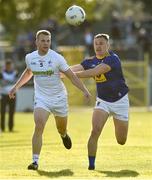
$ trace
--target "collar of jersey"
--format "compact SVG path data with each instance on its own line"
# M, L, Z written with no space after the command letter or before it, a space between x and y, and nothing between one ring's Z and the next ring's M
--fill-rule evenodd
M99 59L102 60L106 57L110 55L109 52L106 52L104 55L100 56L95 56Z

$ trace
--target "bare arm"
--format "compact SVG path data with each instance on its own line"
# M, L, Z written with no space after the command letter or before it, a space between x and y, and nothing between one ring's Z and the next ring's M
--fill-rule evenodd
M70 68L73 72L82 71L84 70L83 66L80 64L75 64L77 65L70 66Z
M75 73L79 78L83 78L92 77L102 74L103 74L111 70L111 67L108 65L104 64L100 64L95 67L95 68L82 71L77 72Z
M31 70L26 68L20 77L11 90L10 89L9 96L10 98L14 98L15 96L16 91L26 83L30 80L33 75Z
M74 72L83 71L84 69L82 65L80 64L75 64L77 65L70 66L70 69ZM66 76L62 73L64 72L61 72L60 77L63 78Z
M91 95L90 94L87 88L86 87L79 79L73 72L73 71L70 70L72 69L69 69L63 73L70 79L73 84L74 85L83 92L86 97L89 98L90 98Z

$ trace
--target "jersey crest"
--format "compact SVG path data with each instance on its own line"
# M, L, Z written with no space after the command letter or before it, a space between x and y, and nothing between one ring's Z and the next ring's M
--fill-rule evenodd
M107 79L104 74L100 74L100 75L95 76L95 78L94 78L97 83L100 82L100 83L103 82L107 81Z

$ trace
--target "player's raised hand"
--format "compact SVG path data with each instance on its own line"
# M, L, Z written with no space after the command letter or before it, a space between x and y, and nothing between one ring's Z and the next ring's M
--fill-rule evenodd
M14 87L10 90L9 95L10 100L11 99L14 99L15 98L16 88Z

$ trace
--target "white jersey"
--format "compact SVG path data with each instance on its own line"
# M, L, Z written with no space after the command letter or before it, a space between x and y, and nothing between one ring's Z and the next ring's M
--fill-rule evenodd
M60 77L60 71L64 72L68 70L69 68L68 64L67 63L63 56L62 56L56 52L50 49L46 55L42 56L39 55L37 50L31 53L26 55L26 59L27 68L31 70L34 76L34 82L35 94L35 98L44 98L47 100L63 95L63 96L67 95L66 89Z

